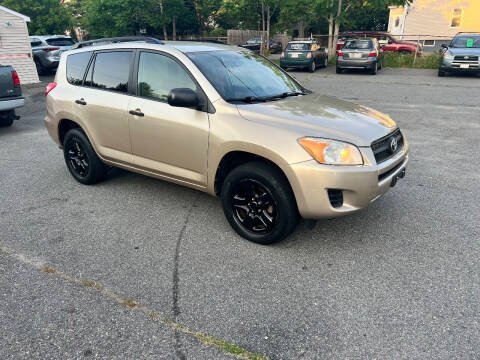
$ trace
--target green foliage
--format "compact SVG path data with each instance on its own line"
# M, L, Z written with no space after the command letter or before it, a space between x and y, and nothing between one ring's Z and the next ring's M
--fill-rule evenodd
M386 52L385 57L384 63L385 67L404 68L431 69L438 69L441 57L439 53L424 54L419 57L417 56L414 64L414 55L410 54L402 54Z
M63 34L66 29L70 27L71 23L71 17L68 12L67 8L59 5L59 0L0 0L1 5L30 17L31 21L28 25L30 35Z

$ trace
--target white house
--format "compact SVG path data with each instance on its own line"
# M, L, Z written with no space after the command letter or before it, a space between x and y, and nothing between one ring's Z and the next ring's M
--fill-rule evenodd
M31 18L0 5L0 65L10 65L14 67L18 74L22 84L29 84L39 82L37 71L33 60L27 25Z

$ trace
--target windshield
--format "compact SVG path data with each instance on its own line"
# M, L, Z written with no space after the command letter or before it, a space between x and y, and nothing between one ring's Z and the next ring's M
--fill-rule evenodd
M310 45L312 44L306 43L288 43L288 44L286 48L287 52L289 50L310 50Z
M206 77L225 100L230 101L249 97L256 98L266 98L288 93L303 93L305 89L278 67L266 59L258 55L252 53L240 51L228 51L201 52L188 54L189 57Z
M343 45L343 49L373 49L373 42L370 40L347 40L344 46Z
M480 35L466 35L462 36L458 36L453 39L451 44L450 47L455 48L480 48Z

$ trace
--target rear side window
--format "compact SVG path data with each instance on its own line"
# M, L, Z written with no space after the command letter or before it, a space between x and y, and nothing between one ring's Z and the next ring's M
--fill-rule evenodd
M132 51L119 51L117 52L107 52L97 53L93 70L93 74L91 86L98 88L126 93L128 92L128 82L132 58Z
M85 52L81 53L75 54L67 56L67 80L70 84L75 85L82 85L85 72L92 54L92 52Z
M46 41L48 45L55 46L71 46L75 44L71 38L53 38L51 39L47 39Z

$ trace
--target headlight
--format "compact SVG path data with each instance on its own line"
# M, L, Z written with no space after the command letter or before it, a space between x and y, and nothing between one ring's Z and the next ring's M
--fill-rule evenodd
M305 137L298 140L299 144L317 161L322 164L337 165L363 165L363 158L358 148L351 144L334 140L310 137Z
M443 54L443 58L449 60L453 60L453 58L454 58L452 54L448 52L446 52Z

